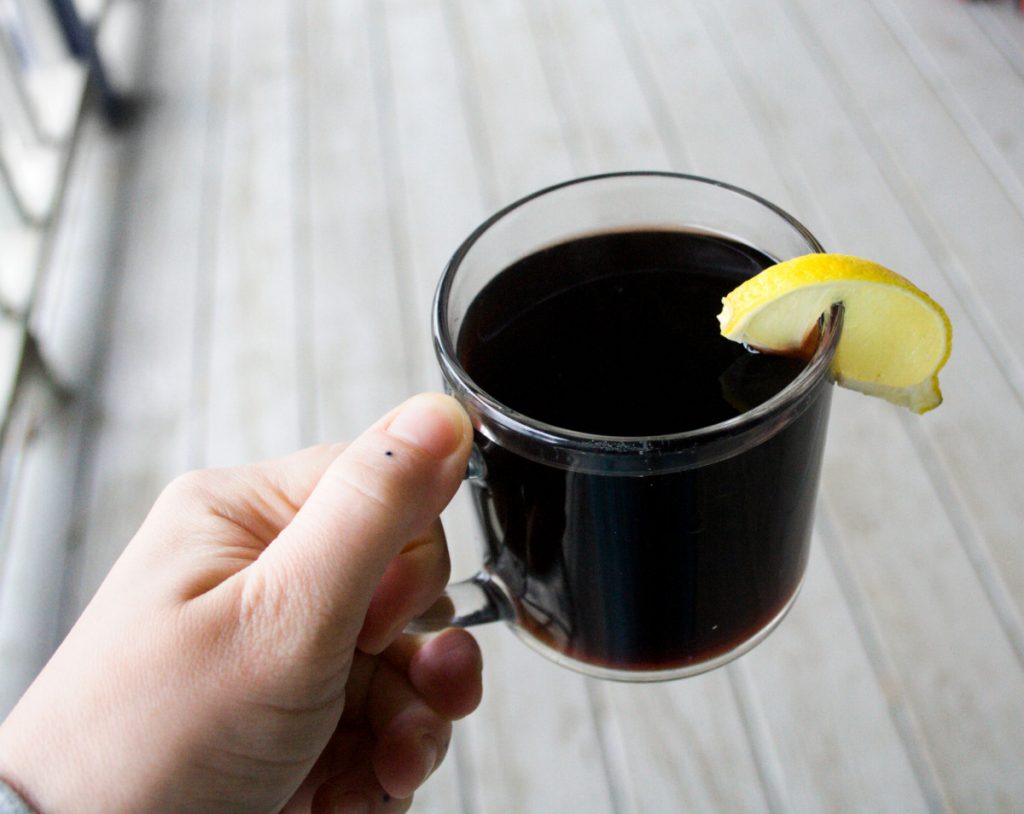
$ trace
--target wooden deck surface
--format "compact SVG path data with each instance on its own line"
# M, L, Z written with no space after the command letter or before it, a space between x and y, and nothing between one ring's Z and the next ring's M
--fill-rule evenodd
M415 812L635 814L689 812L1023 812L1024 804L1024 17L1009 0L486 0L115 0L106 21L125 42L111 71L145 101L135 127L116 134L91 115L82 122L62 219L33 324L44 350L76 395L61 403L30 387L20 396L45 409L11 497L0 587L0 702L6 710L84 605L164 484L184 469L274 456L316 441L349 438L401 398L440 385L429 340L429 304L443 264L467 232L499 206L546 184L597 171L667 168L731 181L777 202L807 224L829 250L868 256L907 274L947 307L955 328L954 352L943 376L944 406L922 418L844 390L836 392L809 575L791 615L763 645L730 666L698 678L652 686L591 681L552 666L498 626L478 630L486 660L484 704L457 729L452 756L418 796ZM445 515L458 576L473 572L479 540L462 499Z

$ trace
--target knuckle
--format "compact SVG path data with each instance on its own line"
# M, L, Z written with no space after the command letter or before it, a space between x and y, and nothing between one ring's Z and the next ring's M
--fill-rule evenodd
M163 490L160 499L165 502L203 502L208 499L214 488L216 481L216 475L213 469L198 469L183 473L174 478Z

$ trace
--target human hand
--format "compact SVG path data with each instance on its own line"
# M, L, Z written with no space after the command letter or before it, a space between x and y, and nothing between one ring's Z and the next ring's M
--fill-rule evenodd
M408 621L431 605L447 582L450 563L438 516L462 481L472 440L470 420L452 399L438 395L417 396L384 417L349 446L314 447L275 462L186 474L167 488L60 648L0 729L0 774L44 814L80 812L266 812L407 811L412 793L443 759L453 721L471 712L480 701L481 654L471 635L458 629L425 641L401 634Z

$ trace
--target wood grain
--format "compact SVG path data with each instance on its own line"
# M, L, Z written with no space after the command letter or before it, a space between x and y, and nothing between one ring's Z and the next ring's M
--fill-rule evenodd
M135 77L148 102L133 131L116 135L86 120L42 295L30 318L46 352L80 396L30 444L10 513L0 605L0 646L20 661L0 676L0 692L11 701L65 625L74 618L167 479L186 467L251 460L317 441L350 438L396 402L419 390L441 388L429 335L430 303L443 266L463 238L490 213L525 193L575 175L621 169L675 169L735 182L787 208L832 250L868 256L908 275L946 306L955 326L954 354L942 375L946 404L922 418L841 390L835 397L810 569L794 610L764 644L729 668L691 680L649 687L592 681L549 664L501 625L478 631L486 657L484 705L457 729L452 756L416 799L419 812L675 812L1015 811L1024 797L1018 756L1024 752L1024 481L1024 374L1019 257L1024 240L1024 21L1011 4L809 0L573 0L399 0L188 3L167 0L147 5ZM465 494L445 512L456 578L479 567L479 533ZM47 538L57 577L40 578L40 560L12 555ZM47 584L51 602L29 592ZM23 608L36 622L12 622Z

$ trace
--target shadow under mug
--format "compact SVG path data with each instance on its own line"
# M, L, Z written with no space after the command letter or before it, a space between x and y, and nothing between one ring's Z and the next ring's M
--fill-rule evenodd
M472 416L475 446L468 475L485 540L484 565L472 579L450 585L441 599L408 629L420 632L505 620L522 640L555 662L594 677L633 681L655 681L689 676L720 666L758 644L779 622L795 600L805 569L831 395L831 361L841 332L841 308L822 316L816 350L807 365L788 386L764 403L729 420L687 432L653 437L596 436L548 425L511 410L478 387L460 363L456 350L460 326L473 299L500 271L544 247L596 233L634 229L672 229L721 236L754 247L777 261L823 249L806 229L779 208L740 188L698 177L658 172L632 172L586 177L550 187L511 204L478 227L458 249L443 274L434 302L433 339L446 386Z

